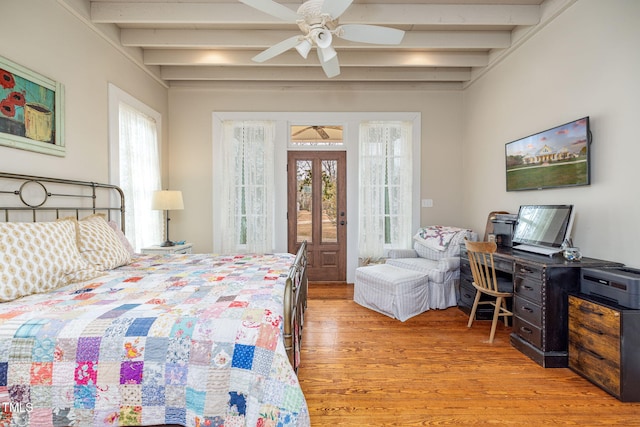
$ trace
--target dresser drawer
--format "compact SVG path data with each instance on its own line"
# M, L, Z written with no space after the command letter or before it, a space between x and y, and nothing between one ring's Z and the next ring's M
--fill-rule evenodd
M620 312L570 295L569 300L569 343L575 350L583 350L607 366L619 370L620 362L620 346L621 342L620 331Z
M523 339L537 347L540 348L542 347L542 329L526 321L519 317L515 316L513 318L513 331L519 336Z
M619 366L620 360L620 345L621 341L620 330L620 312L584 300L570 295L569 300L569 341L578 347L583 348L597 356L610 361L614 365Z
M569 366L571 369L579 373L618 398L621 394L621 385L620 380L621 376L620 365L595 353L593 353L570 340L568 352Z
M618 341L620 337L620 312L616 310L570 295L569 298L569 305L570 315L575 324L583 326L588 330L593 330L596 334L614 337Z
M622 392L622 385L620 380L622 376L621 365L621 312L571 295L568 300L569 304L569 367L587 378L615 396L620 397Z
M514 288L515 294L519 296L524 297L534 302L541 304L542 302L542 282L537 280L526 277L516 276L514 283Z
M541 328L542 326L542 310L541 306L533 303L526 299L521 298L516 295L514 298L513 311L516 316L521 318L534 326Z

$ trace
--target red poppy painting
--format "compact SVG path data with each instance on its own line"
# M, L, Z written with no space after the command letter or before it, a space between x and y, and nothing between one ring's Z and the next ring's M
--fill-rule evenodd
M63 88L61 84L12 62L5 58L0 57L0 145L44 153L63 156L65 152L62 136L63 125L62 124Z

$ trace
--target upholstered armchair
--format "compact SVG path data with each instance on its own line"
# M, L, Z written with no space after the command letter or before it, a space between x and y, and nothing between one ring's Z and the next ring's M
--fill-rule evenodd
M460 259L459 261L460 246L466 237L475 242L478 238L477 234L469 230L454 227L436 226L422 227L413 238L413 249L398 249L390 251L386 263L394 266L427 274L429 279L429 308L443 309L457 305L459 291Z

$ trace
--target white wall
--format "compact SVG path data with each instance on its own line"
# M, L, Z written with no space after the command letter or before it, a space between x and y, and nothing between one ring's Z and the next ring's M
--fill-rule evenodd
M463 167L465 180L464 201L466 222L478 230L483 229L488 212L500 209L516 213L520 204L541 203L547 204L560 203L574 204L577 210L573 241L587 256L617 261L640 268L640 201L636 183L640 181L638 124L640 119L640 24L640 2L636 0L579 0L512 54L465 90L464 103ZM504 150L505 143L584 116L590 116L593 136L592 153L592 185L583 187L517 192L506 192Z
M113 83L163 114L167 116L167 89L118 51L80 20L57 2L49 0L3 0L0 9L0 26L5 40L0 46L0 55L65 85L65 125L66 157L57 157L0 146L0 171L104 182L108 182L108 100L107 95L108 81ZM166 119L162 135L168 135L168 128Z
M173 85L169 91L170 115L170 174L172 187L183 190L185 209L172 215L172 234L194 242L195 251L212 251L213 185L212 112L245 112L260 111L283 112L291 111L302 112L420 112L422 119L422 144L421 167L422 198L434 199L434 207L421 209L421 224L447 224L463 226L461 163L461 135L462 93L458 90L438 90L413 87L392 87L382 90L360 85L317 85L313 87L248 85L209 85L193 84ZM348 182L358 178L352 175L347 177ZM357 252L348 255L357 258Z
M472 227L475 231L483 232L487 213L500 208L515 212L521 203L574 203L577 209L574 239L586 255L620 261L632 266L640 266L640 234L636 221L640 213L640 201L633 188L639 177L637 162L640 152L636 124L640 115L640 56L638 52L640 4L637 0L580 0L464 91L423 86L387 86L384 90L356 84L317 84L309 87L213 84L175 85L167 90L60 4L49 0L2 0L0 26L7 42L0 45L0 55L66 85L66 157L61 158L0 146L0 170L99 181L108 181L107 82L111 82L163 114L164 185L182 189L189 208L172 216L172 232L195 243L197 251L209 251L212 246L212 112L219 111L417 111L422 116L421 197L433 199L435 207L421 209L421 224L447 224ZM594 139L592 185L587 187L506 193L505 189L504 143L586 115L591 116Z

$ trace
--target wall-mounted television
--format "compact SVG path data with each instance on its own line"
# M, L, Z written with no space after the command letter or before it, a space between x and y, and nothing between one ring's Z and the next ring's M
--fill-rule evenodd
M512 238L513 248L541 254L550 255L561 251L563 242L571 237L574 215L573 205L523 205L520 206L517 220Z
M505 145L506 159L506 191L529 190L573 186L590 185L590 148L591 138L589 117L584 117L568 123L510 142Z

